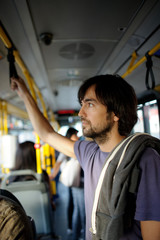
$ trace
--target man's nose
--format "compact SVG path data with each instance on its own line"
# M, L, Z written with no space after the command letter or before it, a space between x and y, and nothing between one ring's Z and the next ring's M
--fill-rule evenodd
M78 116L80 117L84 116L84 113L85 115L84 109L82 105L81 108L79 111Z

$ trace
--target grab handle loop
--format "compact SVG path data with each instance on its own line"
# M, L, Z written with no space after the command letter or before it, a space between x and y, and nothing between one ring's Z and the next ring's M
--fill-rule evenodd
M18 78L18 76L15 66L14 61L15 63L15 59L13 53L13 48L9 48L8 51L7 60L8 58L9 66L9 75L10 79L12 77Z
M152 68L153 64L151 57L148 53L148 51L145 55L147 59L146 64L147 69L145 81L146 87L148 89L154 89L155 87L155 80ZM149 75L150 73L151 81L151 87L149 84Z

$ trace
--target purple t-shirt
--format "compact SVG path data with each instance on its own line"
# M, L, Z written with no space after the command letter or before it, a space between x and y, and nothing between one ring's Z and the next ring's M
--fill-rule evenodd
M142 171L140 182L137 195L136 204L136 210L134 219L135 219L133 227L130 231L124 235L120 240L138 240L142 239L139 221L150 220L160 221L160 207L159 203L160 195L160 156L155 150L151 148L147 148L143 154L140 161L140 167ZM94 194L103 165L108 154L107 152L102 152L94 141L77 141L74 147L75 153L84 171L84 176L85 198L86 220L86 240L91 240L92 238L89 228L91 227L91 220L92 208L94 200Z

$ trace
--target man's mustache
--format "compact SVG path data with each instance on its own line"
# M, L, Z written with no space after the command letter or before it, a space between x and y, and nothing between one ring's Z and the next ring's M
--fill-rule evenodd
M80 119L83 123L83 121L89 124L91 124L91 122L84 117L81 117Z
M82 117L80 119L81 121L85 121L89 122L86 118Z

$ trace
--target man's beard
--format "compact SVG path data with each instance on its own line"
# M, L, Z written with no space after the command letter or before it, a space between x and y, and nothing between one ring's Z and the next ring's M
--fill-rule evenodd
M90 128L88 130L84 128L83 131L83 135L86 137L91 138L97 142L98 144L102 143L106 141L108 137L108 134L106 133L109 133L113 127L114 123L111 119L111 114L108 114L107 116L107 120L105 125L100 124L99 126L95 127L94 128L91 124L89 120L88 123L90 126ZM87 121L86 119L85 121Z

